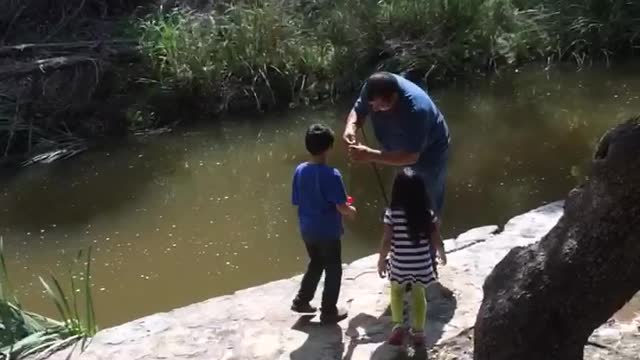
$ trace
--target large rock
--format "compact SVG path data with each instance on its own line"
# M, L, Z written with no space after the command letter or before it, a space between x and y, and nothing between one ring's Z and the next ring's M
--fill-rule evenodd
M53 355L49 360L170 359L211 360L277 359L324 360L389 360L397 358L400 349L384 345L392 326L388 309L389 299L389 282L379 278L376 271L377 254L356 261L345 267L340 301L350 312L349 318L337 326L319 326L317 318L301 317L289 311L289 305L299 285L301 276L270 283L164 313L152 315L126 324L99 332L84 353L70 348ZM513 246L524 246L537 241L555 225L562 213L562 203L553 203L511 219L498 234L496 226L488 226L471 230L446 243L449 254L449 264L441 269L442 283L455 291L456 299L451 300L436 298L428 303L426 330L428 346L447 341L473 325L482 297L482 283L498 260L505 256Z
M539 243L512 249L488 276L484 285L484 298L476 320L474 358L478 360L540 360L570 360L583 359L584 346L592 332L626 303L640 287L640 119L633 119L609 131L600 141L593 160L590 178L582 187L571 192L565 204L565 212L559 222Z
M637 359L640 352L640 333L637 328L640 323L640 318L636 318L630 321L620 322L612 319L594 332L585 347L584 360L628 360ZM458 336L448 339L435 346L430 355L429 360L473 360L473 331L470 330L461 332ZM546 357L540 359L545 360Z

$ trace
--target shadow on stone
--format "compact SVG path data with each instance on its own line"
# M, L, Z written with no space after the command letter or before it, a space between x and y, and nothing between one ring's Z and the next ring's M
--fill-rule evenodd
M370 358L372 360L429 360L427 350L425 347L413 349L406 349L398 347L394 347L387 344L383 344L377 348Z
M454 315L457 305L457 300L454 295L448 297L442 296L442 288L433 289L437 287L444 286L439 283L436 283L427 289L427 318L425 332L427 337L426 344L429 348L435 345L442 337L444 333L444 328L446 324L450 322Z
M340 359L344 350L344 345L343 341L342 330L340 326L336 324L321 324L320 322L310 321L315 317L312 315L306 315L299 318L292 327L293 330L299 331L308 334L307 340L297 349L292 352L290 356L290 360L336 359Z
M369 314L361 313L350 320L348 327L346 331L346 335L349 339L349 341L343 360L351 360L354 352L357 346L367 344L384 342L388 336L391 330L390 321L384 312L379 318ZM389 349L385 349L388 353L393 354L393 347L389 347ZM360 334L359 329L363 329L363 334ZM385 357L388 359L393 357Z
M383 343L372 353L371 360L428 359L427 350L438 342L444 333L444 327L453 317L457 304L456 297L442 297L438 291L435 296L429 296L427 307L427 319L425 331L427 339L426 347L420 348L413 348L408 352L402 348L386 345L386 340L390 334L392 327L389 307L378 317L369 314L361 313L350 320L346 333L349 340L343 360L351 360L358 345Z
M441 338L444 333L444 326L453 318L457 305L457 300L454 295L449 297L444 296L440 287L445 287L439 283L435 283L426 290L427 306L427 311L425 327L426 341L427 348L433 347ZM383 314L383 316L391 317L391 311L389 306ZM392 330L389 326L388 333ZM404 318L407 318L406 313Z

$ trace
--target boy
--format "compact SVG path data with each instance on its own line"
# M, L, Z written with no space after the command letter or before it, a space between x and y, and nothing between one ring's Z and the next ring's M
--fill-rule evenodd
M325 272L325 284L322 299L320 319L322 323L336 323L347 318L347 312L336 307L341 285L342 267L341 252L342 216L355 217L356 208L347 204L347 197L340 171L327 165L328 152L332 149L334 141L334 132L325 125L314 124L306 131L305 142L306 148L311 156L310 161L300 164L294 172L292 187L292 204L298 207L299 226L310 260L299 291L290 309L299 313L315 313L317 309L310 305L323 271Z

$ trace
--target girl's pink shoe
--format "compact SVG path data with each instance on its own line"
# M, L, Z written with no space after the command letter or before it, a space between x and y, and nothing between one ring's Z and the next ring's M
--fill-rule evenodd
M412 338L413 344L416 348L420 348L425 346L425 335L423 331L412 331Z
M400 325L395 325L390 335L388 340L388 344L394 346L399 346L403 345L405 333L404 328Z

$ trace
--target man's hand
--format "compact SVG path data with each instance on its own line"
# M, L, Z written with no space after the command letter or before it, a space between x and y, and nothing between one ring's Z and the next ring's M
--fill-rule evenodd
M343 136L343 140L347 146L355 145L356 143L356 132L354 127L348 126L345 129Z
M355 145L357 142L356 132L358 127L358 116L354 109L352 109L347 116L345 128L342 139L347 146Z
M366 162L373 161L376 156L379 155L379 151L370 148L364 145L360 144L357 144L349 146L349 156L352 161L357 162Z

